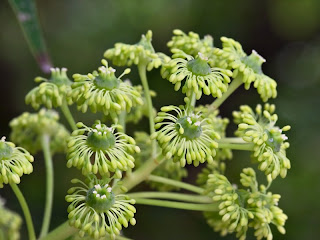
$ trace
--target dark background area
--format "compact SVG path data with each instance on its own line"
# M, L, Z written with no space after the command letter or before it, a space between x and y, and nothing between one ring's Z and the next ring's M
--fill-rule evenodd
M135 43L150 28L153 32L153 43L156 50L169 54L166 44L171 38L173 29L178 28L186 32L193 31L202 35L211 34L214 38L216 46L221 47L220 36L231 37L239 41L247 53L254 49L268 60L263 67L264 72L278 82L278 99L269 101L276 104L279 117L278 126L291 125L292 129L288 134L291 146L287 153L292 162L292 168L285 179L277 179L271 187L272 192L281 194L280 206L289 217L286 226L287 232L285 236L279 236L274 228L275 239L317 239L320 234L319 225L320 170L319 157L319 128L320 42L320 2L316 0L243 0L157 0L97 0L93 1L77 0L57 0L53 1L37 1L39 15L50 55L56 67L68 67L69 77L74 73L86 74L97 68L105 50L112 47L116 42ZM0 71L1 75L0 100L0 136L9 136L10 131L8 124L10 120L25 111L33 111L30 106L25 106L24 97L37 84L32 80L37 76L43 76L32 56L14 15L7 1L0 1ZM206 223L201 213L152 207L138 206L137 225L125 231L128 237L140 240L149 239L157 240L190 239L208 240L221 238ZM36 229L40 229L45 193L45 176L42 155L38 154L35 161L33 174L23 177L20 186L30 206L35 223ZM58 155L54 157L55 177L55 194L52 223L51 227L54 228L67 219L65 196L70 179L80 175L76 169L66 169L64 155ZM150 86L158 95L153 104L158 108L167 104L182 104L183 95L174 92L172 84L160 77L158 69L148 74ZM254 106L261 101L257 93L252 87L249 92L241 88L221 106L221 116L230 117L232 110L236 110L242 103ZM242 167L251 166L248 153L234 152L234 159L228 163L228 176L236 182ZM1 197L7 198L7 206L14 211L21 212L17 202L9 187L5 186L0 192ZM89 113L85 115L76 113L76 120L91 122L98 116ZM139 83L135 67L129 77L135 85ZM190 177L186 180L192 182L199 169L190 169ZM141 126L128 125L128 133L143 129ZM214 99L206 97L200 101L209 104ZM231 126L228 130L230 137L236 126ZM236 239L232 235L223 239ZM22 239L27 239L24 230ZM250 233L247 239L254 239ZM60 120L65 123L64 117Z

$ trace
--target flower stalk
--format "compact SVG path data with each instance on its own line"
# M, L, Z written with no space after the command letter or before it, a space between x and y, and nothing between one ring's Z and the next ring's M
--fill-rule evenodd
M216 99L211 105L210 108L212 108L214 110L219 108L224 102L237 88L243 84L243 82L242 77L238 75L231 83L228 88L226 92L222 94L222 96L221 97Z
M54 181L54 173L52 160L52 156L50 150L50 137L47 135L43 135L41 141L42 146L43 150L45 163L46 171L46 200L44 214L42 226L40 233L39 238L41 238L47 234L49 230L51 217L53 201Z
M131 193L127 194L130 198L137 199L143 198L146 199L153 198L166 199L173 200L190 202L199 203L211 203L213 202L212 199L206 196L202 196L191 194L178 193L168 192L134 192L136 193Z
M35 232L32 219L29 208L25 199L22 193L17 185L13 183L9 183L19 202L25 217L25 219L28 231L29 240L36 240Z
M201 188L190 184L178 181L169 179L163 177L152 175L151 175L147 177L147 180L151 181L158 182L174 186L193 192L200 194L204 194L203 193L204 190Z
M71 113L67 103L65 100L61 106L61 109L70 126L73 131L77 129L77 127L74 119Z
M136 200L136 204L148 205L155 206L171 208L182 209L187 210L206 211L218 211L218 207L217 204L203 204L189 203L175 202L171 201L159 200L151 199L137 198Z
M151 135L155 132L154 121L154 116L152 100L151 98L150 91L146 75L147 68L146 70L147 64L143 63L143 62L138 65L138 70L142 85L144 90L144 94L146 99L148 111L149 121L150 136ZM155 157L156 153L156 144L157 144L155 140L153 140L152 143L152 157Z

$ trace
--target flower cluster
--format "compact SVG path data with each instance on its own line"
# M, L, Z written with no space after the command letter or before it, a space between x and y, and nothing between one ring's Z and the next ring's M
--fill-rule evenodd
M263 74L261 66L266 60L260 56L254 49L250 55L248 55L244 52L240 43L230 38L222 37L221 40L223 45L223 49L217 50L216 53L219 57L220 61L219 65L225 67L229 67L234 70L233 77L237 77L239 75L244 83L246 90L250 88L251 83L254 83L254 87L256 88L261 97L263 101L267 101L270 98L275 98L277 95L276 86L277 88L277 83L272 79L264 74Z
M191 32L187 34L180 30L176 29L173 32L174 35L167 45L171 50L175 49L179 49L186 53L190 55L195 56L200 52L210 57L213 51L213 40L212 36L208 35L206 35L202 40L197 33Z
M122 76L129 73L131 69L127 69L118 77L115 76L115 69L108 66L107 60L102 60L103 66L99 67L98 71L95 71L91 74L86 75L74 74L73 77L75 82L72 85L71 97L73 101L77 103L78 109L85 113L89 107L92 112L102 111L105 115L110 114L118 114L122 111L130 111L131 107L139 104L143 104L140 93L136 89L126 82L121 81Z
M19 184L20 182L20 177L24 174L29 174L33 171L33 167L31 163L35 160L32 155L27 151L25 149L20 147L16 147L14 143L5 141L5 137L2 137L0 141L0 188L2 188L4 184L12 183Z
M176 86L174 88L177 92L182 85L182 81L186 80L182 88L182 92L186 94L190 98L192 94L196 94L196 98L200 99L203 92L206 96L211 94L214 97L221 97L223 93L227 90L230 81L230 76L232 76L232 72L230 70L219 68L211 68L208 63L208 59L203 53L199 52L197 57L195 58L189 55L178 49L174 49L172 59L168 63L164 64L161 70L162 77L167 79Z
M57 112L50 110L41 109L38 113L30 113L26 112L19 116L13 119L10 123L10 127L12 128L11 139L16 143L25 148L32 153L35 153L42 149L41 141L42 135L48 135L50 138L50 146L51 152L64 152L66 147L66 141L69 136L69 133L63 125L58 122L59 116Z
M239 112L233 112L234 119L235 123L239 124L236 135L242 137L244 141L249 142L254 144L254 151L253 156L259 163L259 169L267 175L271 174L271 178L275 179L279 175L284 178L291 166L290 161L286 156L286 150L289 146L289 142L285 142L288 138L283 132L290 130L290 126L286 126L281 129L275 125L279 117L275 113L274 115L275 105L265 104L263 109L261 105L257 105L255 112L247 105L241 106Z
M272 232L270 227L270 223L276 226L280 233L284 234L285 232L284 225L287 217L279 207L277 206L280 198L280 195L267 192L267 188L263 185L258 186L255 173L252 168L245 168L241 174L241 184L248 189L238 189L236 185L232 185L225 176L218 173L210 174L206 185L206 194L212 197L213 201L219 203L219 213L220 217L215 213L204 213L209 225L213 227L215 231L220 231L222 235L235 232L238 238L241 240L245 239L248 228L251 227L255 229L255 233L254 233L258 240L265 238L272 240L273 238Z
M219 134L214 131L209 119L203 118L200 114L196 114L191 110L189 108L172 106L161 107L161 111L155 119L156 124L155 127L158 131L150 137L157 139L162 150L163 155L167 158L172 158L175 162L180 161L181 166L185 166L186 163L190 164L193 163L196 167L200 163L209 162L213 162L213 158L216 154L216 150L218 146L217 142L215 140L220 138ZM174 110L177 114L177 117L169 113L167 113Z
M119 66L131 66L132 64L136 65L143 64L147 64L147 70L150 71L154 68L160 67L163 63L168 61L171 58L162 53L156 53L151 43L152 39L152 32L149 30L146 35L142 35L141 40L136 44L132 45L120 43L115 44L115 48L109 49L104 53L104 57L112 60L113 64Z
M20 239L20 235L19 231L22 223L22 219L21 218L18 214L7 209L4 205L4 201L0 198L0 235L1 239L12 240L16 240Z
M73 179L71 183L78 183L82 185L70 188L66 197L66 201L70 203L68 210L69 214L68 216L70 225L71 225L79 229L79 235L82 237L86 235L95 239L99 239L106 236L110 236L111 239L115 239L118 234L119 236L122 227L128 227L128 224L135 225L136 221L134 217L136 210L134 206L135 201L134 199L130 199L125 195L121 194L117 194L113 191L119 183L111 184L112 179L108 178L98 179L94 176L90 176L89 183L87 184L77 179Z
M78 130L73 131L68 141L67 167L71 167L73 166L81 169L84 176L92 173L96 174L107 175L111 172L115 172L117 176L121 177L121 171L126 171L134 167L134 158L132 154L140 151L139 147L135 145L135 141L132 137L120 132L115 132L115 126L109 127L97 121L92 127L88 127L81 123L77 123Z
M180 166L180 162L174 162L169 159L165 159L152 173L154 175L164 177L175 180L181 181L185 177L187 177L188 173L186 169ZM151 158L152 154L152 142L149 135L144 132L135 132L135 139L137 143L141 150L141 152L136 154L135 155L136 162L135 163L136 167L138 168L145 162ZM161 183L149 181L151 188L156 189L160 191L168 191L177 190L177 188L173 186Z
M44 105L45 107L50 109L54 107L58 107L62 105L64 101L68 100L70 104L71 102L67 98L67 96L71 90L71 82L66 73L68 69L64 68L61 69L57 68L51 68L51 79L46 79L38 76L35 80L37 82L43 82L39 86L34 88L26 96L26 103L31 104L34 109L39 109L40 105Z

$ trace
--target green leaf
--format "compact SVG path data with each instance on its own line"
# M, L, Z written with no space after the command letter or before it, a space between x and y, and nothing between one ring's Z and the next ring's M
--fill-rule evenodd
M52 66L46 47L44 39L40 28L39 19L38 19L36 6L34 0L9 0L10 5L13 9L19 23L22 29L31 51L39 65L42 71L46 73L49 73Z

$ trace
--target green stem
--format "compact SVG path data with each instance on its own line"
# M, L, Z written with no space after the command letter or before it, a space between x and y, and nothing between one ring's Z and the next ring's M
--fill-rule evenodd
M121 112L119 116L119 123L122 127L122 132L125 133L126 131L126 114L127 114L125 110Z
M74 119L72 115L68 106L67 102L64 99L62 106L61 104L61 109L64 115L73 131L77 129L77 127Z
M171 208L182 209L187 210L206 211L218 211L218 205L216 204L205 204L187 203L177 202L160 200L137 198L139 199L134 199L136 200L136 204L139 204L157 206Z
M138 198L154 198L167 199L174 200L191 202L202 203L212 203L212 199L206 196L202 196L190 194L177 193L169 192L135 192L137 193L133 193L125 194L131 198L135 199Z
M195 186L191 184L186 183L179 181L166 178L158 176L152 175L151 175L147 177L147 180L155 182L157 182L170 185L172 186L176 186L176 187L185 189L186 190L200 194L203 194L204 189L203 189L200 187Z
M52 209L53 200L54 182L54 174L52 160L52 156L50 150L50 137L47 135L43 135L41 141L44 156L46 171L46 200L44 214L42 226L39 237L40 238L44 237L48 233L50 224Z
M25 199L22 193L17 185L13 183L10 183L10 185L17 198L19 202L25 217L25 219L28 231L29 240L34 240L36 239L35 234L33 223L29 208Z
M194 91L191 95L190 101L189 104L190 107L194 108L196 103L196 94Z
M221 148L227 148L231 149L238 150L253 151L254 149L254 144L252 143L244 143L240 144L232 143L220 143L218 140L218 147Z
M150 135L151 135L155 132L154 123L154 117L153 106L151 97L148 83L146 75L146 65L148 65L144 63L140 63L138 66L138 70L142 85L143 85L144 93L146 100L148 110L149 120ZM156 154L156 148L157 144L155 140L152 140L152 158L154 158Z
M157 160L162 158L162 154L159 154L159 156L155 158L152 158L152 157L147 161L139 168L131 174L126 176L126 177L123 181L123 186L124 186L129 190L133 188L133 187L137 185L141 182L147 179L147 178L154 169L161 164L162 160Z
M62 240L67 238L73 235L79 231L79 230L75 228L70 226L68 221L66 221L54 230L49 233L49 234L42 238L39 239L42 240Z
M228 88L226 92L219 98L218 98L211 104L210 108L215 109L219 108L220 105L235 91L238 87L242 85L243 81L242 79L242 75L238 75L231 83Z
M223 138L217 141L220 143L238 143L243 144L248 142L245 142L242 138L238 137L230 137L226 138Z

